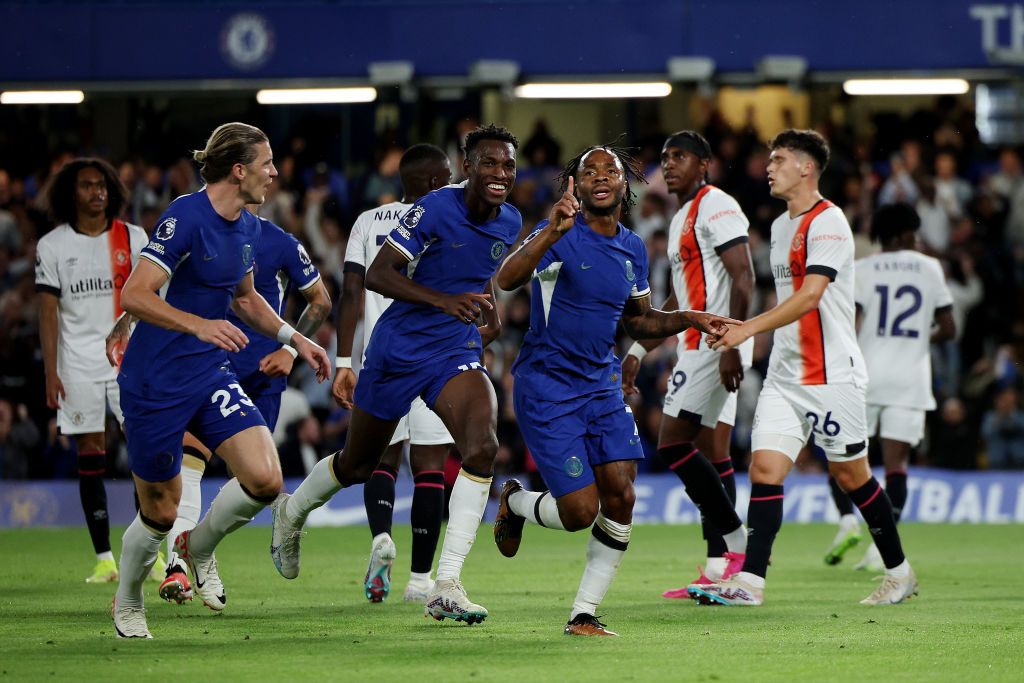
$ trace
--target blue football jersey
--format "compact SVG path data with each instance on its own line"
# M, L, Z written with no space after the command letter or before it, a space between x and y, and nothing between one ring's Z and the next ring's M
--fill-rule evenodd
M400 220L386 241L411 261L420 256L411 279L431 289L451 294L474 292L482 293L522 228L521 214L508 203L501 205L496 217L482 225L474 224L469 217L461 186L450 186L433 191L417 201ZM366 352L366 362L379 366L414 365L430 359L482 348L481 338L476 325L460 321L436 308L395 300L384 312L374 327Z
M297 239L269 220L260 218L261 233L255 256L254 283L256 289L279 315L283 316L288 294L294 288L304 290L316 283L320 275L304 247ZM259 371L259 363L262 358L280 348L281 344L274 338L267 337L252 329L229 308L227 319L239 328L249 338L249 344L237 354L229 354L230 361L238 376L244 380ZM287 384L287 377L267 378L263 386L262 392L277 393L283 391Z
M619 387L619 363L614 353L616 329L625 305L631 299L649 295L647 249L642 239L620 224L616 236L608 237L591 230L580 211L573 227L545 253L537 265L532 281L530 327L511 372L530 392L551 400L569 399L596 391ZM548 224L546 220L540 223L530 239Z
M244 209L235 221L226 220L216 213L204 190L177 198L160 217L149 244L143 249L141 256L162 268L169 278L159 293L173 307L207 319L225 319L238 284L253 267L261 232L259 219ZM185 332L176 332L141 320L134 330L124 356L118 380L123 389L152 397L172 397L190 393L209 382L210 375L228 362L228 352Z

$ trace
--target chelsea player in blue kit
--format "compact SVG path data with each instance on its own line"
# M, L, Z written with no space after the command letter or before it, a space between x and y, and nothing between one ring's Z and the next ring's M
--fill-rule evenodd
M296 288L308 302L294 327L301 334L311 339L330 313L331 298L317 268L304 247L297 239L269 220L259 217L260 237L256 249L253 276L255 288L283 319L289 292ZM229 355L229 361L243 390L259 411L271 433L275 431L283 393L297 353L291 346L261 334L245 323L232 309L226 318L250 339L249 344L236 354ZM187 433L184 440L182 466L182 489L177 518L168 537L168 561L166 573L157 591L164 600L180 604L193 598L184 562L173 553L173 544L179 534L196 526L201 512L201 482L206 464L212 456L211 451L192 434ZM212 610L224 608L218 596L212 596ZM249 205L248 209L255 214L257 205Z
M366 287L395 300L378 319L367 347L365 364L355 389L353 410L346 448L320 461L291 497L275 502L272 556L282 576L293 579L299 572L299 536L307 516L342 488L367 481L388 445L401 417L408 412L417 395L443 420L464 460L449 502L449 522L439 558L436 583L427 597L425 612L438 620L448 618L475 624L487 617L487 610L469 600L459 579L462 566L476 535L487 501L496 450L496 396L481 364L481 336L476 324L482 308L491 308L491 297L483 293L509 249L523 235L520 212L505 202L514 182L517 139L504 128L491 126L471 131L466 137L465 185L440 188L419 199L400 220L366 273ZM418 255L420 260L411 279L401 271Z
M228 361L228 351L237 353L248 344L248 337L225 318L230 305L255 331L293 345L300 356L314 367L321 382L331 374L326 352L285 323L253 287L254 256L260 235L259 220L243 207L263 201L266 189L277 175L266 134L242 122L218 126L202 151L195 152L207 189L176 199L159 220L152 239L122 290L122 307L139 321L126 351L118 379L131 467L141 510L123 536L120 582L111 610L118 637L150 638L143 605L142 583L176 517L181 488L182 439L186 429L218 452L236 474L214 499L206 516L195 529L179 536L174 548L193 572L195 589L207 604L223 606L227 599L217 572L214 547L227 534L245 524L280 493L282 478L274 444L262 416L242 389Z
M542 526L571 531L592 528L584 574L564 633L572 635L616 635L597 619L595 612L614 578L630 538L637 461L644 458L633 414L623 401L619 375L621 366L614 353L616 329L620 321L633 339L674 335L692 326L715 337L733 320L695 311L665 312L651 308L647 249L642 239L619 223L621 209L633 203L628 176L643 179L641 168L625 151L613 146L590 147L568 164L562 175L564 193L548 217L502 265L496 281L502 289L511 290L532 281L530 327L512 371L515 378L514 407L522 434L550 492L530 493L514 478L504 485L493 535L501 553L509 557L517 553L526 519Z

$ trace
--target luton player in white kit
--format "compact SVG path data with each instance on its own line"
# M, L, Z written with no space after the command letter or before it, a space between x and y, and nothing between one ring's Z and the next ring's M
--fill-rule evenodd
M46 374L46 392L48 407L57 409L58 425L62 433L73 437L77 447L81 502L96 555L96 566L86 582L94 583L118 580L117 566L111 551L106 493L103 478L106 468L105 428L107 407L122 421L115 369L106 364L105 337L122 312L119 294L148 238L143 229L117 219L127 195L114 169L102 159L83 158L72 160L55 174L47 193L51 217L58 226L41 238L37 245L36 287L40 305L40 336Z
M444 511L444 460L454 441L439 417L417 396L409 413L401 419L389 446L364 488L364 502L372 538L370 559L363 585L365 597L373 603L386 600L390 590L390 576L396 550L391 534L396 479L402 458L404 441L410 441L410 465L414 481L414 491L410 515L413 532L410 580L404 594L405 601L424 602L433 584L430 575ZM424 195L448 184L451 179L450 163L444 151L434 145L418 144L407 149L400 161L399 170L404 193L402 199L363 212L354 223L345 255L343 294L337 320L338 349L337 372L331 391L342 407L351 408L356 379L352 366L352 349L359 313L359 302L363 297L366 271L401 217ZM365 351L376 321L393 300L376 292L365 291L363 320L363 347ZM415 267L414 261L409 267L410 276Z
M737 572L744 561L746 533L734 509L736 487L729 446L736 410L736 392L752 357L753 339L726 353L716 353L693 327L679 337L677 359L665 398L658 447L660 457L685 485L688 494L701 511L704 537L707 543L707 562L695 584L709 584ZM678 197L681 207L670 225L668 254L672 269L672 294L663 306L663 310L698 310L742 320L748 316L754 278L747 237L749 223L735 199L705 181L712 151L707 141L695 131L681 131L667 138L661 154L662 171L669 191ZM627 394L638 392L634 384L641 358L662 340L646 340L633 344L622 364L623 387ZM662 593L666 598L689 598L687 586Z
M882 252L859 260L855 263L855 298L858 314L858 341L864 355L869 377L866 399L868 436L880 436L886 477L885 490L891 501L897 524L907 497L907 471L911 449L923 439L926 412L937 407L932 392L930 344L951 339L955 333L951 297L940 261L916 251L916 234L921 221L914 208L906 204L890 204L877 209L872 219L871 237L882 245ZM883 565L877 549L873 544L854 569L878 569Z
M731 329L711 346L724 350L735 348L758 333L776 330L768 374L758 401L752 432L751 495L747 521L749 532L746 557L741 571L729 579L709 585L689 587L692 596L707 604L762 605L769 556L783 517L783 483L810 435L828 456L830 473L863 513L887 569L880 586L861 603L875 605L899 603L917 593L917 579L904 555L890 501L868 467L865 403L867 372L855 335L853 235L842 211L820 196L817 183L830 155L826 141L815 131L789 129L772 140L767 173L772 196L786 200L788 211L774 221L771 231L771 261L779 305Z

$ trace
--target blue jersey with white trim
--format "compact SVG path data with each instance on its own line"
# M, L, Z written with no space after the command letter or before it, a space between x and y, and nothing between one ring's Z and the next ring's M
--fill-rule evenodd
M283 317L287 296L293 288L304 290L313 285L320 279L320 275L304 247L297 239L269 220L260 218L261 233L255 256L254 286L276 312ZM237 375L243 379L258 371L260 359L281 348L281 343L254 330L229 309L227 319L241 330L249 339L249 344L239 352L228 357ZM278 393L284 390L287 384L287 377L267 378L264 393Z
M573 227L542 256L533 275L530 326L512 370L517 382L523 382L531 393L553 400L563 400L606 389L619 389L620 362L614 353L616 329L628 300L649 295L647 249L642 239L619 223L617 234L609 238L590 229L580 211ZM528 239L532 238L548 224L545 219Z
M417 201L401 219L385 241L411 261L420 256L411 280L426 287L449 294L483 292L521 230L522 218L517 209L509 204L501 204L496 217L482 224L472 223L463 197L464 187L448 186L434 191ZM395 300L383 313L375 326L366 350L366 362L380 366L415 365L433 358L451 355L470 349L480 351L482 344L476 325L460 321L436 308Z
M163 269L169 278L159 293L171 306L206 319L225 319L238 284L253 267L261 232L259 220L245 209L235 221L226 220L215 211L205 190L178 198L165 210L141 256ZM124 390L153 397L173 397L194 392L220 367L229 362L227 352L188 333L174 331L140 320L132 334L124 356L118 380Z

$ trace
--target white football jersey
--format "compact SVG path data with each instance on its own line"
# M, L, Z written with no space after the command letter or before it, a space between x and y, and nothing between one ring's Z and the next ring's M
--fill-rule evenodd
M68 224L62 224L42 237L37 244L36 289L59 297L57 371L63 382L95 382L113 380L118 372L108 364L105 353L105 340L121 312L120 291L148 240L146 232L140 227L115 220L106 232L94 237L80 233Z
M363 275L379 252L387 237L398 223L399 218L405 214L412 205L411 203L393 202L368 210L359 215L353 226L346 249L345 258L346 269L352 264L361 268ZM378 293L366 289L365 296L363 331L363 349L365 350L376 322L393 300ZM408 274L412 274L415 265L410 262Z
M885 406L898 406L929 410L936 408L931 385L930 336L936 312L953 305L940 262L913 249L879 253L859 260L855 263L856 277L855 300L863 315L858 340L864 355L869 375L867 403Z
M852 232L842 211L826 200L820 200L814 207L792 219L786 212L774 221L771 228L770 260L779 303L791 297L802 285L806 274L828 275L831 281L821 298L817 309L807 313L798 320L775 331L767 378L777 382L810 385L853 383L863 386L867 383L866 367L856 339L854 289L854 248Z
M720 256L725 250L748 240L749 222L735 199L717 187L705 184L690 200L684 203L671 221L668 238L668 256L671 266L673 292L676 296L680 310L700 310L729 317L731 279ZM690 328L680 335L678 353L700 349L710 351L699 330ZM752 339L739 348L745 365L749 365L754 344Z

